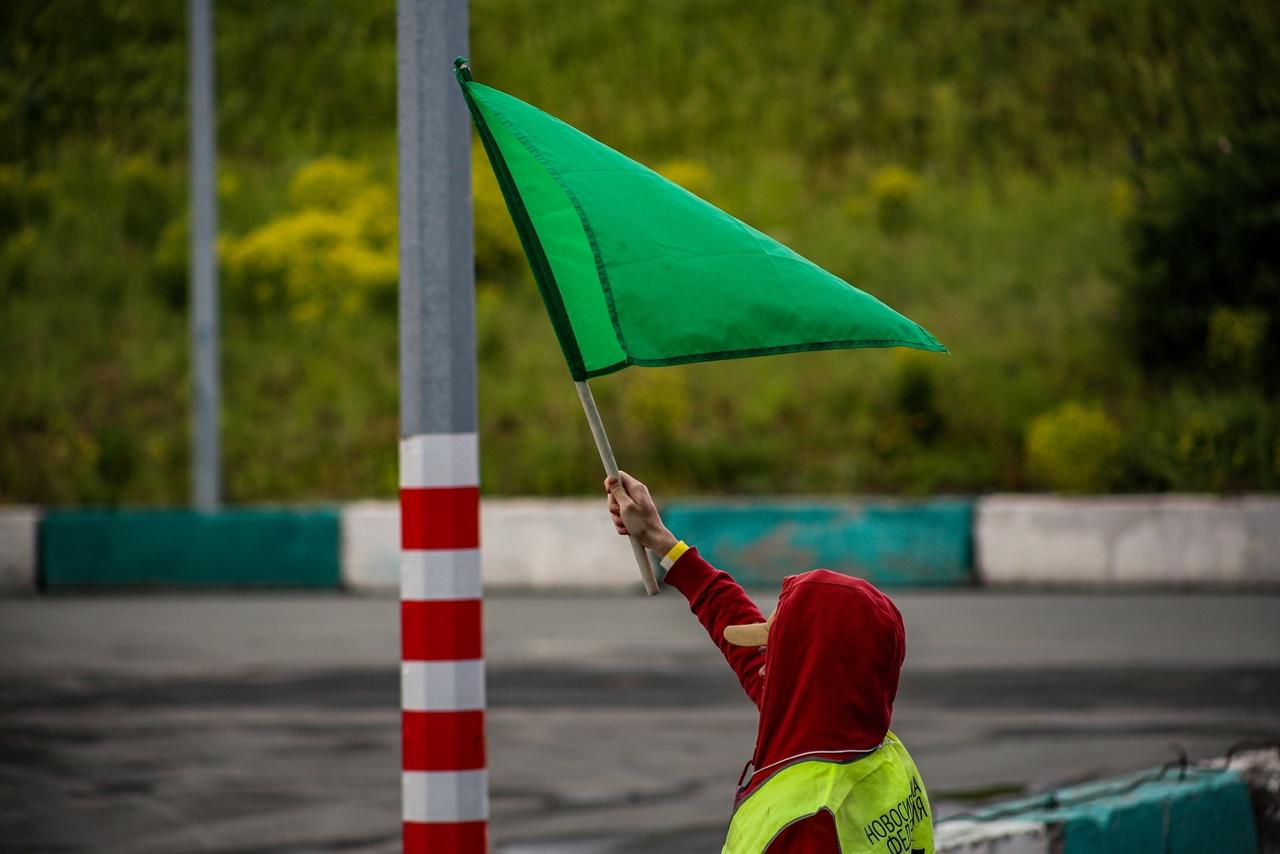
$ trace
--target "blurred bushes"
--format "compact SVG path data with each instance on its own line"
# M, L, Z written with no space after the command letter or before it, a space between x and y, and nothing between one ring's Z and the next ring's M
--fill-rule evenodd
M1066 493L1166 491L1227 492L1280 488L1280 422L1274 402L1258 391L1193 393L1183 390L1142 409L1128 407L1123 422L1098 406L1070 401L1034 419L1028 427L1026 446L1028 468L1033 485Z
M148 247L154 244L164 227L171 212L179 206L177 196L172 185L172 179L158 164L146 157L136 156L126 161L121 172L124 235L129 239Z
M1078 493L1105 492L1116 482L1116 470L1122 439L1120 427L1099 407L1069 402L1034 419L1029 426L1027 438L1027 456L1028 468L1039 485L1058 491Z
M927 444L934 442L943 434L946 424L938 387L936 360L925 354L913 351L894 352L895 369L891 382L893 413L902 420L905 432L917 441Z
M593 383L623 465L650 478L658 492L969 492L993 489L1237 491L1280 488L1277 217L1280 20L1269 2L1073 0L1052 6L943 0L925 14L910 0L865 5L717 0L670 3L471 0L476 75L556 114L774 236L928 326L952 349L950 357L904 352L823 353L622 373ZM0 4L0 501L174 503L187 500L188 441L185 9L180 3L28 1ZM230 501L393 496L396 485L397 390L394 4L387 0L274 4L219 0L216 10L226 483ZM479 146L472 151L483 482L488 493L560 494L595 490L599 464L501 195Z
M22 166L15 164L0 165L0 233L7 234L41 223L47 219L51 208L51 182L48 175L28 173Z
M1132 138L1152 138L1218 125L1235 109L1227 90L1275 107L1274 50L1280 27L1269 0L1224 4L1208 0L1082 0L1034 7L1015 0L937 0L924 15L913 0L888 0L872 7L832 2L781 4L768 0L691 0L655 5L623 0L598 0L587 13L576 0L472 0L473 58L481 79L516 82L527 99L605 135L619 149L646 153L653 160L782 149L802 152L809 165L838 170L869 153L914 169L927 164L951 173L996 168L1039 172L1070 162L1104 163L1122 153ZM48 158L50 139L96 138L127 152L147 150L163 163L185 152L185 7L147 0L88 3L81 0L19 0L0 7L0 160ZM348 156L395 144L395 7L391 0L329 0L264 6L247 0L219 0L216 11L220 151L229 157L284 158L327 152Z
M510 285L514 279L519 278L524 258L520 242L507 210L505 202L482 146L477 141L473 144L471 157L474 236L477 281L489 284L500 283Z
M1119 279L1128 351L1146 376L1148 402L1141 408L1131 406L1132 437L1122 484L1141 488L1228 491L1278 488L1280 477L1276 456L1280 443L1280 340L1275 333L1280 327L1280 51L1275 46L1276 16L1248 23L1258 31L1237 34L1216 62L1225 74L1218 121L1208 125L1193 120L1183 133L1157 140L1148 156L1138 147L1131 180L1135 190L1125 231L1132 265Z
M1260 365L1267 340L1267 332L1274 318L1260 308L1248 308L1240 309L1219 305L1212 310L1209 319L1206 348L1209 365L1239 379L1248 380L1258 378Z
M688 158L676 158L657 165L655 169L659 174L704 199L708 199L714 195L714 177L704 162Z
M1252 490L1274 491L1280 487L1280 417L1273 399L1257 389L1192 393L1184 388L1133 415L1133 428L1127 444L1124 471L1131 485L1158 490L1233 492Z
M93 139L124 152L147 151L163 163L183 156L186 150L187 26L185 5L149 0L116 0L109 2L18 0L0 6L0 160L41 162L56 153L49 141L70 138ZM214 10L219 148L222 156L289 157L301 151L333 151L346 154L367 149L371 137L393 145L395 108L394 3L357 0L315 0L307 3L262 5L251 0L219 0Z
M340 313L355 317L367 311L393 315L397 298L396 213L390 189L369 180L363 167L333 156L312 162L299 170L286 188L292 210L238 238L228 237L219 246L228 298L284 311L295 323L317 323Z
M1237 383L1262 380L1273 391L1280 383L1280 303L1280 103L1274 117L1217 139L1172 145L1141 173L1146 196L1137 208L1129 230L1135 269L1126 289L1127 305L1137 355L1147 369L1166 378L1184 376Z
M919 180L911 171L895 166L887 166L876 171L871 177L870 194L874 205L879 226L885 233L896 234L906 230L914 222L916 199L919 192Z
M291 206L297 209L311 208L336 213L340 213L350 208L355 201L370 190L365 167L332 155L313 161L302 168L294 175L287 188L287 197Z

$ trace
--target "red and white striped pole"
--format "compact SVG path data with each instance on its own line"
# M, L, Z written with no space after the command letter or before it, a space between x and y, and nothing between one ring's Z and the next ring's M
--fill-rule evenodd
M484 852L487 838L487 786L484 725L485 690L482 633L477 442L475 433L412 436L401 441L402 562L401 566L402 730L404 847L406 852Z
M397 0L397 99L400 262L400 433L403 843L406 854L483 854L487 849L488 800L484 726L485 707L479 529L474 278L470 181L470 122L452 72L452 58L468 54L467 0Z

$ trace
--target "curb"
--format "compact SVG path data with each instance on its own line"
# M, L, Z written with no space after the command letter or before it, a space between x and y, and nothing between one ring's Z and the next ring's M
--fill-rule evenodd
M775 587L785 576L810 568L823 567L861 577L878 585L894 587L928 587L969 586L973 583L972 560L973 501L963 500L900 501L857 501L733 503L690 502L664 505L662 512L667 526L680 537L697 546L713 565L731 568L736 580L747 586Z
M40 508L23 506L0 507L0 594L35 592L38 582L38 535L41 517Z
M599 499L484 499L481 503L481 555L483 583L486 589L549 591L569 589L581 591L624 591L640 586L628 543L614 532L604 516ZM364 592L384 592L398 589L400 574L400 506L394 501L369 501L346 505L341 510L342 553L341 580L344 588Z
M784 575L820 566L857 575L887 587L959 587L1105 589L1280 589L1280 497L1132 496L1074 498L996 495L975 500L675 501L662 507L668 526L716 565L728 567L745 586L775 588ZM190 510L61 510L19 506L0 508L0 595L71 586L177 585L319 587L378 592L398 589L400 571L399 507L395 501L361 501L333 507L231 508L206 514ZM481 502L482 571L485 587L497 590L620 592L638 587L627 544L608 525L598 499L485 498Z
M1280 498L1267 496L1233 497L1183 495L1147 496L1066 497L995 495L978 501L975 524L976 567L984 585L1104 587L1255 586L1280 584Z
M936 829L938 854L982 851L1003 854L1087 854L1124 854L1134 851L1193 852L1212 851L1221 854L1255 854L1259 849L1250 789L1241 773L1219 761L1177 770L1168 766L1132 775L1065 788L1043 796L1021 799L974 811L969 817L940 821Z
M239 508L206 513L192 510L67 511L49 510L39 528L42 584L49 589L90 587L151 586L222 586L335 588L339 580L339 537L337 512L326 508L305 509Z
M1225 759L1222 764L1241 775L1249 789L1260 850L1264 854L1280 854L1280 744L1269 748L1243 752Z
M979 821L959 820L937 824L935 828L935 854L1034 854L1050 854L1060 849L1060 840L1051 827L1039 822L1009 820Z
M753 505L749 504L674 503L663 506L664 521L684 539L698 545L711 562L729 567L743 585L773 587L786 575L816 565L856 573L884 586L950 586L971 584L970 555L971 503L951 502L857 502ZM529 590L624 591L638 586L628 545L607 525L599 499L483 499L481 506L481 561L485 588L497 590ZM391 591L398 583L398 506L393 502L363 502L342 508L342 585L360 591Z

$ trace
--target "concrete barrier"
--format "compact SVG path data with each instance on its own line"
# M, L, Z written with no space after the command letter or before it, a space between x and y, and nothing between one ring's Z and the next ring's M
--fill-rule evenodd
M851 574L884 586L951 586L972 584L972 502L965 500L904 501L880 500L697 502L677 502L663 506L663 520L677 536L696 546L711 563L730 572L744 585L775 587L784 576L820 567Z
M48 511L40 527L40 546L45 586L50 588L152 585L174 586L334 587L338 586L338 514L330 508L235 508L206 513L189 510Z
M640 582L628 544L612 530L600 499L493 499L481 502L481 553L483 581L486 589L554 590L559 589L614 591L639 587ZM349 589L368 591L394 590L399 582L399 510L396 502L362 502L345 506L342 511L342 582Z
M1239 774L1249 789L1260 852L1264 854L1280 854L1280 744L1265 748L1243 752L1222 760L1222 765Z
M1136 850L1186 853L1211 851L1220 854L1254 854L1259 847L1248 787L1239 772L1223 767L1194 766L1183 769L1156 769L1134 775L1075 786L1037 797L1017 800L974 811L963 820L942 820L936 830L938 852L990 851L1005 854L1042 851L1057 854L1127 854ZM1037 835L1035 825L1044 829Z
M399 567L401 551L399 507L395 501L363 501L343 505L340 512L340 577L343 588L360 591L394 591L399 589Z
M821 566L855 574L881 584L939 586L971 583L971 513L968 501L888 502L770 503L676 502L662 506L664 520L673 531L748 586L775 586L783 576ZM582 499L484 499L481 510L481 549L484 584L491 589L530 589L625 590L640 584L627 543L612 530L599 498ZM398 579L398 510L393 502L349 504L343 511L343 584L358 590L392 589Z
M22 506L0 507L0 593L35 593L38 583L38 532L41 513L38 508Z
M1052 854L1060 849L1060 837L1050 826L1040 822L1011 820L969 821L960 820L937 824L935 828L935 849L938 854Z
M602 498L585 499L489 499L482 502L482 565L485 584L497 588L509 587L537 589L567 588L605 590L622 590L640 587L641 582L628 541L613 530Z
M1186 496L1064 498L1040 496L994 496L976 501L675 501L662 508L672 530L748 585L774 587L784 575L819 566L860 575L882 585L951 586L979 583L997 586L1280 586L1280 497L1221 498ZM42 576L53 586L106 584L335 585L338 577L351 590L393 590L399 578L399 518L395 501L371 501L330 508L232 508L213 515L187 511L51 511L43 523L38 508L17 507L0 510L0 591L32 591ZM638 582L625 541L612 532L598 499L490 499L481 502L483 578L490 589L632 590Z
M1280 585L1280 497L1220 497L1171 495L1068 498L1041 496L992 496L978 501L975 528L975 559L979 580L989 585L1098 586L1247 586Z

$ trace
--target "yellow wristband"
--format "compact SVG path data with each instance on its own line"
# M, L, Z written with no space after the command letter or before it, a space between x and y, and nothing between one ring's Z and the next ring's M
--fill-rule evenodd
M664 570L670 570L674 563L690 548L682 539L674 545L661 560L660 563Z

